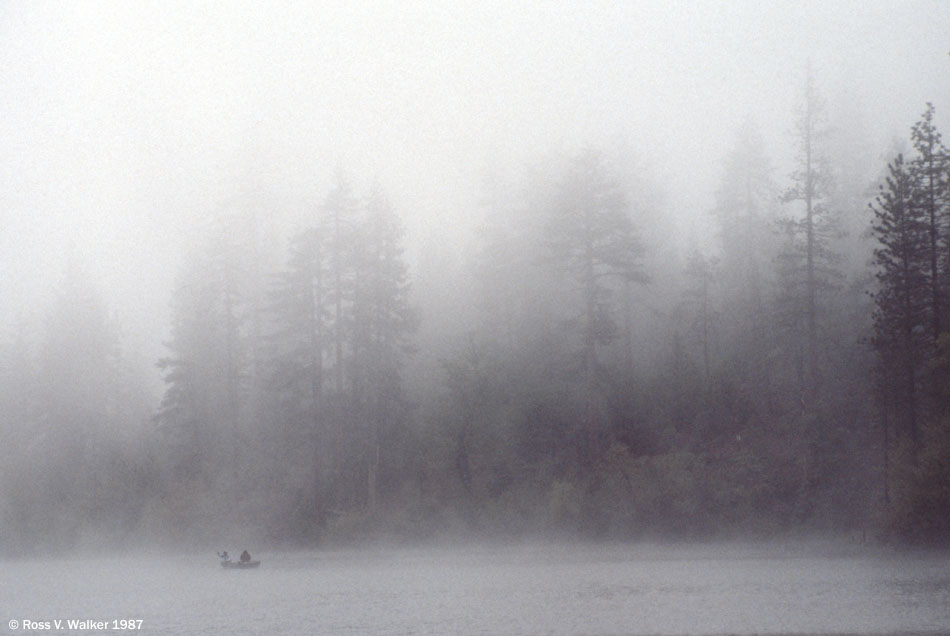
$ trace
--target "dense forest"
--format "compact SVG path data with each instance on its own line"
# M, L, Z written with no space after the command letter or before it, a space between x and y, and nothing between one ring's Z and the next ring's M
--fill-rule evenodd
M266 200L220 207L179 265L161 370L166 386L157 406L123 339L123 329L81 262L71 262L37 329L15 328L0 348L0 553L20 554L105 545L210 543L237 536L269 545L313 545L367 540L422 541L464 537L579 537L593 539L767 537L824 533L904 544L946 544L950 536L950 162L929 103L891 149L867 147L856 119L839 114L832 123L822 92L809 71L799 90L795 129L773 156L750 120L718 158L719 188L703 210L714 235L695 237L685 250L667 215L665 191L628 148L588 148L537 156L517 174L495 166L483 175L477 230L466 247L430 244L410 263L401 215L381 187L356 188L359 166L328 170L334 184L322 200L308 203L307 221L283 233L271 224ZM792 171L778 175L774 157L794 158Z

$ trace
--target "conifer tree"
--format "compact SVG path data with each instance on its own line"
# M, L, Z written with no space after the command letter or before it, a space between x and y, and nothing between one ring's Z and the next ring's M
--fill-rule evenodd
M601 152L589 150L572 160L560 181L554 201L549 210L546 237L552 263L574 281L580 294L579 322L581 329L586 402L585 423L588 461L594 461L598 451L598 422L600 415L601 388L598 379L599 368L597 347L612 341L618 333L613 318L613 292L621 281L642 282L646 280L641 264L643 249L629 215L627 198Z
M789 302L800 303L804 318L802 351L803 369L802 402L806 408L812 406L820 383L819 368L820 322L828 294L839 274L836 267L837 257L832 250L831 243L837 231L834 215L827 205L832 187L831 172L825 160L823 145L827 135L824 103L816 88L810 65L806 71L802 109L796 127L798 148L797 167L792 174L793 184L782 198L787 203L799 201L804 209L786 221L790 234L783 257L786 261L787 274L800 279L800 285L796 285L802 296Z
M710 372L711 357L710 350L714 317L717 312L713 303L713 285L717 277L718 261L708 257L698 250L694 250L691 254L687 262L685 274L687 279L687 287L685 291L686 300L689 306L688 310L692 315L693 319L691 327L700 342L703 377L703 387L708 387Z
M946 150L943 146L940 133L936 129L933 122L935 107L929 102L925 111L912 129L911 141L917 153L909 168L913 181L913 205L925 211L928 239L927 246L929 263L928 274L930 293L929 303L931 336L935 343L943 329L944 299L940 252L943 243L947 241L947 222L946 193L948 182Z
M903 417L902 429L915 455L919 444L920 410L919 380L925 359L926 335L929 331L928 306L931 291L928 283L929 259L929 225L926 210L913 202L913 177L900 154L888 168L888 176L872 208L874 215L873 231L879 245L874 254L878 284L874 296L875 303L873 343L884 366L898 380L890 388Z
M741 363L750 392L765 410L772 400L772 319L769 301L774 275L774 264L779 248L775 225L778 199L762 137L754 123L748 120L739 131L734 148L726 158L723 173L713 209L721 251L719 274L721 297L723 342Z
M191 253L182 268L172 299L172 319L171 338L165 343L170 353L157 362L163 372L166 386L156 419L170 450L170 468L181 476L180 483L199 482L205 487L217 488L228 495L217 499L218 504L236 506L241 499L240 493L246 486L247 473L240 470L251 431L249 390L254 379L249 299L254 291L250 289L245 258L248 254L243 233L232 223L221 223L207 240ZM214 514L210 509L198 513Z
M330 314L328 329L331 358L330 366L333 380L333 389L341 396L345 390L346 364L348 331L352 328L352 307L357 273L355 261L358 203L352 192L350 185L341 169L336 175L336 183L323 202L319 227L326 240L327 281L328 307Z
M324 239L320 231L312 227L300 231L291 238L288 267L274 277L271 293L272 332L270 336L272 369L271 386L290 411L315 424L324 389L324 364L327 323L327 277Z
M366 416L365 447L367 478L367 506L374 511L377 504L377 488L382 440L391 437L405 410L401 384L401 370L404 358L411 350L411 336L416 326L416 315L410 304L408 271L403 258L404 227L379 189L373 189L361 223L358 269L358 286L354 298L353 383L356 388L353 405Z

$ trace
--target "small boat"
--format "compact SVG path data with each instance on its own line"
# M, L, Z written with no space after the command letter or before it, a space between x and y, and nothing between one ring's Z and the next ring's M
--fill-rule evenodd
M227 569L248 569L255 568L259 567L261 562L258 560L247 561L243 562L239 561L229 561L221 561L221 566Z

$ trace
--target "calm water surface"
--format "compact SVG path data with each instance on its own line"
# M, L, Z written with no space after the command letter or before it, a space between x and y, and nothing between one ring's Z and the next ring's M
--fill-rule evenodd
M180 557L103 558L0 563L0 633L10 633L9 620L144 619L143 634L552 634L837 634L950 633L950 554L915 555L744 548L615 546L569 547L544 546L511 548L407 549L254 554L264 561L260 570L222 570L213 553ZM55 629L36 633L116 633L110 630L73 631ZM15 633L32 633L20 627Z

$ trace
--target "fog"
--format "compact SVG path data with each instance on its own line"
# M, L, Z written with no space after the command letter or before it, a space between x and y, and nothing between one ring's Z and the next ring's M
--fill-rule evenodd
M3 3L0 10L0 615L12 631L61 630L55 620L142 620L144 633L935 633L946 630L950 569L950 155L940 136L950 123L950 5L944 2L664 2L566 3L333 3L169 2ZM214 554L248 548L261 565L247 572Z
M709 203L734 131L750 116L759 123L776 166L787 166L794 109L806 60L811 59L830 103L847 100L863 121L874 152L884 153L891 136L904 135L927 100L935 103L942 122L947 95L946 8L940 3L798 3L794 5L750 3L599 3L577 6L487 4L437 7L411 3L360 10L335 4L289 3L268 11L251 4L175 3L171 6L112 3L63 7L51 4L7 5L2 16L3 87L0 156L3 176L3 312L6 330L18 315L33 321L73 254L88 267L137 348L158 358L168 321L168 299L181 251L209 217L235 201L263 201L276 222L300 218L324 195L336 166L342 166L361 182L379 181L408 226L412 254L433 243L454 245L468 237L475 218L479 184L486 164L515 172L544 153L624 143L642 162L666 195L664 213L676 216L683 241L707 235Z
M587 546L566 551L549 546L471 547L464 551L441 549L385 551L372 549L275 554L253 573L209 569L197 554L176 555L159 559L133 555L120 559L30 561L6 563L0 582L5 601L18 624L49 622L53 634L56 620L104 620L110 624L114 615L141 621L140 633L289 634L489 633L566 635L592 633L643 634L863 633L936 634L945 628L947 563L933 558L870 558L828 553L816 556L733 547L722 550L658 549L654 546Z
M0 555L32 558L148 546L308 548L386 542L415 545L449 540L686 541L827 537L845 544L945 546L950 539L947 298L950 294L950 159L938 136L950 122L950 6L943 2L393 3L99 3L4 3L0 14ZM783 625L775 629L824 630L836 625Z

